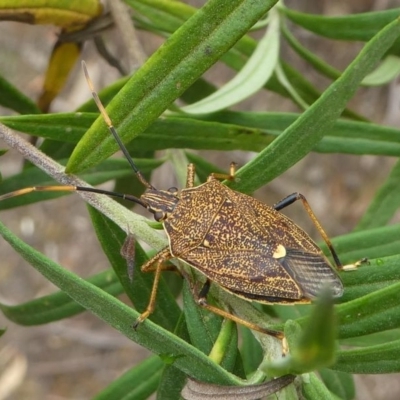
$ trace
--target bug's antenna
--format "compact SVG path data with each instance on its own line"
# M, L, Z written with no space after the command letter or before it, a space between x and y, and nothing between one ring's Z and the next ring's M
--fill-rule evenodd
M118 144L124 155L127 160L136 174L141 183L148 188L155 189L145 178L138 168L135 164L133 160L125 146L122 142L112 123L112 122L101 101L98 95L90 78L85 61L82 61L82 66L85 76L87 82L92 94L94 100L108 128L111 133Z

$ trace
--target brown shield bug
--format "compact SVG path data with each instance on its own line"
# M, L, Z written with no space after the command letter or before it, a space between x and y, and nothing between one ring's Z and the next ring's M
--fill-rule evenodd
M206 298L212 281L227 291L246 300L271 304L287 304L310 303L324 285L330 285L334 297L340 297L343 292L343 285L337 273L315 242L297 225L279 211L299 199L327 245L334 260L337 269L344 269L328 237L315 216L304 196L299 193L292 194L271 207L249 196L233 190L222 184L219 179L234 179L235 165L231 163L230 174L211 174L205 183L195 187L195 170L192 164L188 165L186 187L180 191L175 188L164 190L156 189L143 177L126 150L115 130L109 117L94 90L86 69L83 64L85 74L97 105L106 123L139 179L147 187L141 198L97 189L78 186L50 186L26 188L0 196L0 200L36 191L86 191L118 197L135 202L148 209L154 216L155 220L162 222L169 241L168 245L142 266L142 272L155 271L154 283L148 306L135 323L135 327L149 316L154 309L159 279L167 261L171 259L179 259L205 275L206 281L198 297L199 304L209 310L253 329L283 339L283 333L261 327L207 303ZM130 263L128 254L133 247L131 234L122 252Z

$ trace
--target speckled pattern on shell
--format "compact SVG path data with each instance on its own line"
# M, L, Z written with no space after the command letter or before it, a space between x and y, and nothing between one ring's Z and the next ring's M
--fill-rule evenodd
M317 295L324 284L330 284L335 297L339 297L343 291L343 286L337 274L314 241L300 228L287 217L270 206L266 205L247 195L231 190L216 179L212 179L199 186L182 190L179 195L179 201L164 222L164 227L169 237L171 255L182 260L202 272L205 276L225 289L245 299L266 303L291 303L308 302ZM279 245L285 247L286 253L282 258L274 258L274 254Z

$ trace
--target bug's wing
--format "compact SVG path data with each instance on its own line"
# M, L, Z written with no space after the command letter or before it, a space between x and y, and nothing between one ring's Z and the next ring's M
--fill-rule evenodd
M224 288L246 299L255 301L268 303L281 302L297 302L305 300L302 288L297 283L283 265L273 258L259 252L236 250L226 251L216 250L201 246L199 246L185 255L184 260L207 276L212 281L216 282Z
M315 297L325 284L331 287L334 297L340 297L343 293L343 286L337 275L332 269L323 255L308 252L304 250L286 248L286 255L278 260L285 269L301 287L305 295L309 298Z
M340 297L343 292L343 286L336 272L331 266L329 262L315 242L300 228L296 224L283 214L279 213L271 207L260 202L253 198L240 193L231 191L228 196L234 197L234 203L239 214L252 223L252 229L255 230L254 225L263 230L263 234L259 236L261 246L266 255L273 256L269 249L276 250L280 246L284 249L286 254L282 257L277 259L294 280L299 284L305 297L309 299L315 297L325 284L331 286L334 297Z

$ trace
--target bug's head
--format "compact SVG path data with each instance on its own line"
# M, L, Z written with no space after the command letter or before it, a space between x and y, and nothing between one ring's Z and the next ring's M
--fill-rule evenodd
M152 188L147 189L141 197L141 201L146 204L147 209L154 214L155 221L162 221L166 219L170 213L172 213L175 207L179 200L177 188L173 187L167 190L159 190Z

